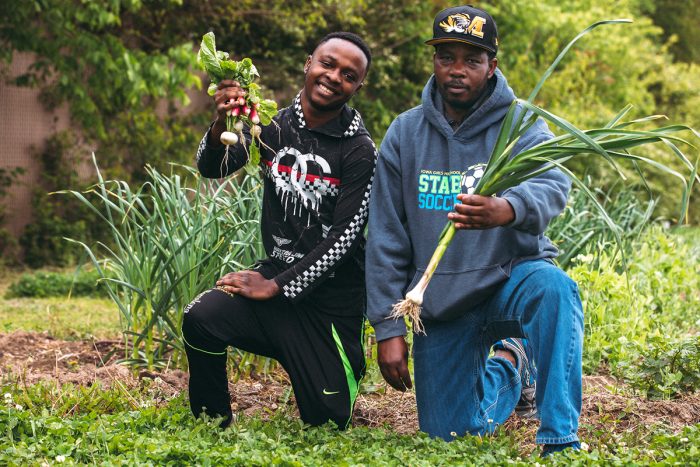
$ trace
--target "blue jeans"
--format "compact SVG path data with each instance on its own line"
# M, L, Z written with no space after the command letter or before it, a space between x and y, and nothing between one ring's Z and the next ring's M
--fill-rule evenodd
M521 381L517 370L504 358L488 356L491 346L500 339L508 337L525 337L532 349L537 368L536 401L540 425L536 438L537 444L559 444L578 441L578 421L581 409L583 314L577 286L562 270L544 259L520 263L513 267L509 279L488 299L457 320L424 322L426 335L414 335L413 353L416 395L420 429L430 435L448 440L467 433L482 435L491 433L513 413L520 395Z

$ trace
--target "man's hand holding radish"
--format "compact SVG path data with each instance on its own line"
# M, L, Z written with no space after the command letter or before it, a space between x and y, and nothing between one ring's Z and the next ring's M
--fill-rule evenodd
M210 142L215 144L220 141L222 134L227 131L226 120L229 113L234 111L234 109L239 109L235 112L241 112L241 97L243 100L243 105L245 105L246 92L240 86L240 82L233 80L222 80L217 86L216 91L213 96L216 107L217 117L210 133Z

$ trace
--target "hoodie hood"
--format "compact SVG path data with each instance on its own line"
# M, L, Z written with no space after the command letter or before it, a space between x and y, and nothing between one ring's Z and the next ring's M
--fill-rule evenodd
M492 78L495 82L495 86L490 96L473 112L468 116L456 130L452 129L444 115L438 110L435 104L435 96L437 92L435 76L431 76L422 92L422 107L425 117L431 125L445 137L452 137L466 141L481 133L504 118L512 102L516 97L501 71L497 68Z

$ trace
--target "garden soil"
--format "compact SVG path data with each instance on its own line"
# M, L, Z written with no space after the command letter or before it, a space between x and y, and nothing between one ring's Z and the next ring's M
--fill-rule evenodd
M74 384L88 387L98 383L108 387L145 388L156 393L158 402L165 403L187 389L187 373L180 370L146 371L134 371L116 362L124 355L122 341L68 341L55 339L44 333L13 332L0 335L0 378L19 378L23 384L33 384L42 381ZM582 439L601 433L619 433L632 431L641 425L646 427L663 426L669 431L678 432L685 426L700 423L700 393L672 400L649 400L633 395L623 384L608 376L585 376L581 430ZM359 395L354 415L354 424L389 429L408 435L418 430L414 394L395 391L387 386L382 385ZM285 372L279 370L266 377L243 378L229 385L234 412L248 415L258 414L264 418L280 410L296 415L294 400ZM505 430L517 429L524 443L532 443L538 423L511 417L505 424Z

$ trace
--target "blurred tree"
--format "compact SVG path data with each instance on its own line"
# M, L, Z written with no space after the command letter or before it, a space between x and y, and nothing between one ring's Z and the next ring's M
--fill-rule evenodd
M236 3L226 0L193 1L181 0L113 0L106 2L86 2L79 0L36 0L10 3L0 13L0 63L10 64L14 52L31 52L37 59L26 73L12 78L15 85L41 87L43 103L49 108L68 102L72 117L88 138L95 141L100 162L110 175L139 179L145 162L159 166L168 161L189 161L210 110L203 115L184 115L176 110L189 102L187 91L201 86L200 75L195 68L195 49L204 33L214 31L221 49L230 51L234 57L251 56L261 71L263 83L284 106L300 87L304 60L322 36L333 30L352 30L364 36L375 53L374 66L366 88L356 104L362 111L373 134L379 140L396 112L416 103L425 78L430 70L430 51L421 43L430 33L432 15L442 6L439 2L418 2L407 5L400 1L356 0L326 1L242 0Z
M673 37L670 49L677 60L689 63L700 63L700 29L698 25L700 21L700 0L654 0L641 4L642 12L652 18L654 23L662 28L667 36Z

